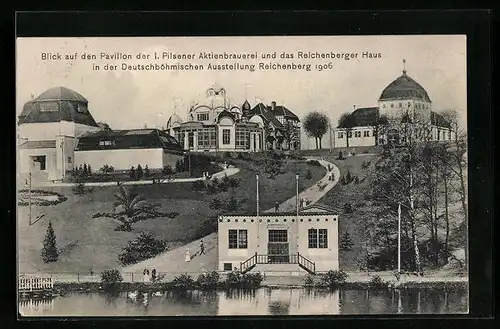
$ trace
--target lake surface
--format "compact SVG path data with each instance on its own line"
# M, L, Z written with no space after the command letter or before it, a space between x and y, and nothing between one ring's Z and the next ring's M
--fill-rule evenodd
M241 315L349 315L372 314L464 314L468 312L468 297L466 291L451 291L418 289L373 291L365 290L345 290L327 291L314 289L268 288L261 288L253 291L234 290L209 292L191 291L182 293L170 292L142 295L135 299L128 297L128 293L123 292L113 296L101 293L70 293L63 296L47 299L22 299L18 305L21 316L189 316L209 316L218 315L222 316Z

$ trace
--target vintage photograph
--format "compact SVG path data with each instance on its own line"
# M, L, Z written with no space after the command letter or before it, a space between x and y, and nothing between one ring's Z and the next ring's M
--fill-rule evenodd
M20 317L143 316L327 315L467 314L469 310L468 254L467 75L465 35L366 36L167 37L16 38L17 237L18 309Z

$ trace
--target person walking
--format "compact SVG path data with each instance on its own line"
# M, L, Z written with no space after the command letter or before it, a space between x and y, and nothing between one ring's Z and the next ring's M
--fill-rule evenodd
M153 268L151 274L151 278L152 282L155 282L156 280L156 275L157 273L155 268Z
M200 242L200 255L205 255L205 249L204 244L202 239Z
M185 258L185 260L186 262L190 262L191 258L190 252L188 248L186 251Z

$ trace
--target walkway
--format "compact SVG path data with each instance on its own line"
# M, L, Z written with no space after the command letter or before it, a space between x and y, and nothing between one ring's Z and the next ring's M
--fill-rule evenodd
M144 261L121 269L122 274L131 272L135 275L140 275L145 268L155 268L159 272L196 273L201 273L205 271L213 271L218 269L218 244L217 233L213 233L203 238L189 243L181 247L163 253L153 258ZM310 206L319 200L339 182L340 176L340 170L334 164L319 158L310 158L310 160L318 160L323 167L328 168L329 164L332 169L334 174L334 181L328 181L328 173L319 181L322 185L326 184L323 189L318 189L318 183L299 193L299 197L311 201ZM295 196L283 202L280 206L280 211L294 211L296 208L296 198ZM193 255L199 250L200 240L203 240L206 251L206 255ZM185 261L186 249L189 249L192 257L190 262ZM273 208L264 212L274 212Z
M202 177L197 178L178 178L167 180L167 179L155 182L158 184L179 183L193 182L202 180L206 180ZM227 176L231 176L239 172L240 170L239 168L231 167L218 172L213 174L211 178L212 179L216 178L220 179L227 175ZM60 183L42 182L37 183L33 183L33 187L71 187L76 185L76 183ZM140 181L126 181L120 182L120 185L148 185L153 184L153 180L142 180ZM96 186L100 187L107 186L117 186L117 182L115 181L113 182L91 182L85 183L85 186Z

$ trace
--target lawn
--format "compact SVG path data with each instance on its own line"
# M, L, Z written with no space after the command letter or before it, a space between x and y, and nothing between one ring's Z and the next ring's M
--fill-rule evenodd
M320 203L324 204L333 209L339 214L339 238L347 231L354 243L352 251L346 252L339 252L339 256L340 268L346 271L358 270L357 259L358 259L363 241L362 236L363 225L362 224L365 201L364 195L368 189L369 179L363 179L369 176L374 169L375 163L377 160L377 155L359 155L347 157L345 160L337 160L335 156L326 157L325 160L332 162L339 168L341 175L345 175L348 171L353 175L358 177L360 181L359 184L351 183L343 186L340 182L321 199ZM354 212L350 214L344 214L343 207L345 203L351 203ZM370 166L364 170L362 167L363 161L370 162Z
M79 196L74 194L71 188L63 187L46 189L64 194L68 199L60 204L49 206L32 206L33 218L41 214L45 215L32 226L28 226L28 207L18 207L18 234L19 268L20 272L89 272L91 268L97 273L103 270L118 267L118 255L126 244L141 232L147 231L164 240L173 248L196 239L201 224L215 212L209 208L210 201L215 197L223 200L232 195L239 200L246 200L242 205L241 212L255 212L255 164L249 161L236 160L232 161L242 170L232 177L240 179L240 186L235 190L212 195L208 195L193 190L190 183L159 184L136 186L135 190L144 196L147 201L161 205L162 211L180 213L176 218L158 218L134 223L132 232L114 231L119 223L112 219L104 218L91 218L95 214L101 212L112 212L114 197L117 187L94 187L90 193ZM314 184L326 174L324 168L307 164L302 161L287 160L283 168L283 173L277 176L274 180L267 178L265 174L260 174L260 204L261 210L271 209L276 201L283 202L295 194L295 173L298 172L303 178L308 168L313 178L300 180L300 189L304 189ZM62 250L59 259L56 263L44 264L40 256L40 251L49 220L51 221L57 238L58 248Z

